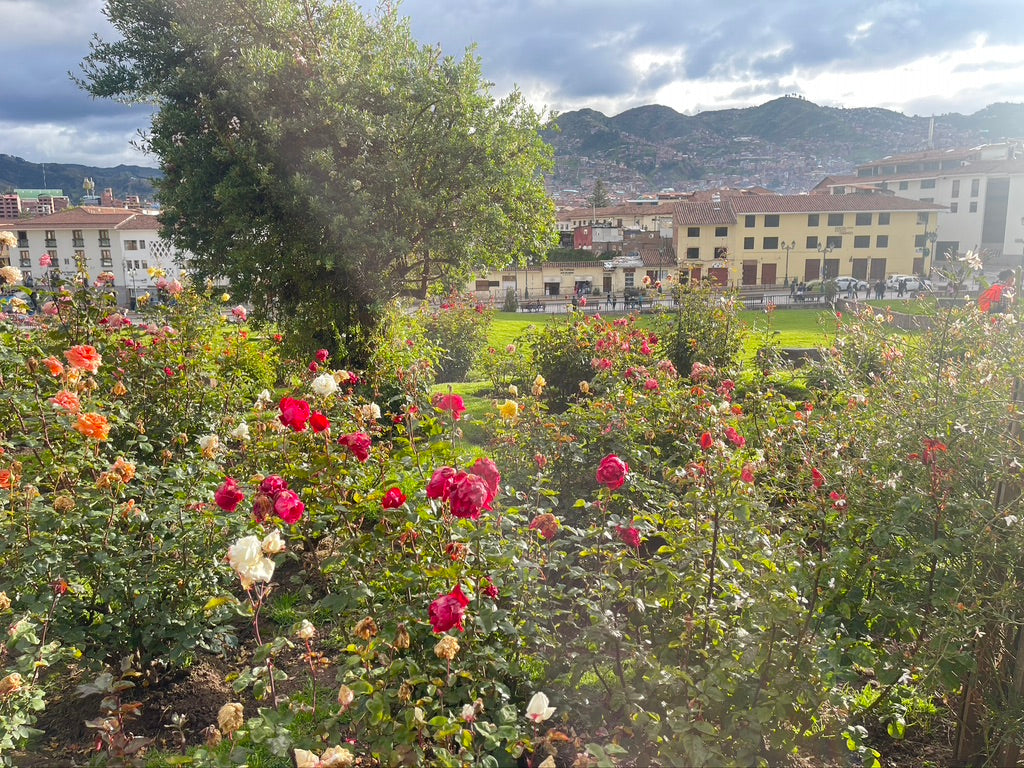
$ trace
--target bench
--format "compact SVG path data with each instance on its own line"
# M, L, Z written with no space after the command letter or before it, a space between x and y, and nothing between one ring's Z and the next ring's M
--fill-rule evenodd
M520 309L525 312L537 312L542 311L544 307L543 302L537 300L533 301L520 302Z

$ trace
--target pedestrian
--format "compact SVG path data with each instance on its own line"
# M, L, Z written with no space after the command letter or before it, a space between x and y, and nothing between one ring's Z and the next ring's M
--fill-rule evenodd
M979 296L978 301L980 311L986 313L997 313L1005 310L1004 301L1008 302L1013 297L1014 278L1015 276L1013 270L1007 269L999 273L996 282Z
M900 278L897 283L897 297L901 298L905 295L907 286L907 282L905 278Z
M880 300L884 299L886 289L886 285L884 280L880 278L875 286L876 299Z
M616 307L617 299L616 295L613 291L610 296L610 300L611 310L614 311Z

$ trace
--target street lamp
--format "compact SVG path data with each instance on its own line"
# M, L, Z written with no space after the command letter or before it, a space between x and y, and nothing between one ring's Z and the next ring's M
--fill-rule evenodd
M783 242L780 247L786 251L786 259L785 272L784 287L788 287L789 283L788 268L790 250L796 247L796 243L794 239L791 243L787 243Z
M818 245L817 249L822 255L822 261L821 278L823 281L827 279L826 268L826 258L827 254L833 251L834 247L830 245Z
M922 249L922 278L928 278L930 273L928 266L928 257L933 252L935 244L937 240L937 232L931 232L926 229L924 233L925 246ZM934 255L932 261L934 265Z

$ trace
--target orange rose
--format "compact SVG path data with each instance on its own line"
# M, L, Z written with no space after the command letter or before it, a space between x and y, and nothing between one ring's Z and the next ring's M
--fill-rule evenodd
M99 367L102 363L102 358L93 346L87 345L78 345L71 348L64 353L67 360L73 367L93 373L97 372Z
M127 389L121 381L117 381L114 386L112 390L112 394L117 397L122 396L127 393Z
M13 487L14 479L14 473L9 469L0 469L0 489L9 490Z
M136 471L135 465L126 461L123 457L119 457L113 466L112 471L118 475L123 483L127 484L135 477Z
M54 357L50 356L43 360L43 364L47 366L51 375L55 377L60 376L64 371L64 367L62 363Z
M55 407L63 409L69 413L76 414L81 410L81 404L77 395L66 390L61 390L51 401Z
M86 436L101 441L107 440L109 435L110 426L105 416L92 412L90 413L79 414L78 419L74 427L75 430Z

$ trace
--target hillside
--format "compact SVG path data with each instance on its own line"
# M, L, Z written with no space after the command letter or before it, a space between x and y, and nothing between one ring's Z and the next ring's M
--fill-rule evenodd
M103 168L74 164L49 163L43 164L33 163L12 155L0 154L0 192L18 188L27 189L61 189L76 204L84 193L82 186L84 178L92 178L95 184L96 195L106 188L114 189L114 195L122 198L128 195L137 195L144 199L153 199L153 190L151 179L161 176L159 169L137 166L121 165L111 168Z
M910 116L880 108L846 109L820 106L797 97L782 97L755 107L704 112L690 116L660 105L641 106L612 117L587 109L564 113L557 118L557 130L544 131L544 138L555 147L556 169L548 184L552 192L568 188L588 191L598 178L626 195L665 187L738 186L760 185L786 192L805 192L827 174L850 172L856 164L889 154L924 149L927 145L930 117ZM971 146L1004 138L1024 137L1024 104L993 104L971 115L951 114L936 116L933 141L936 147Z

